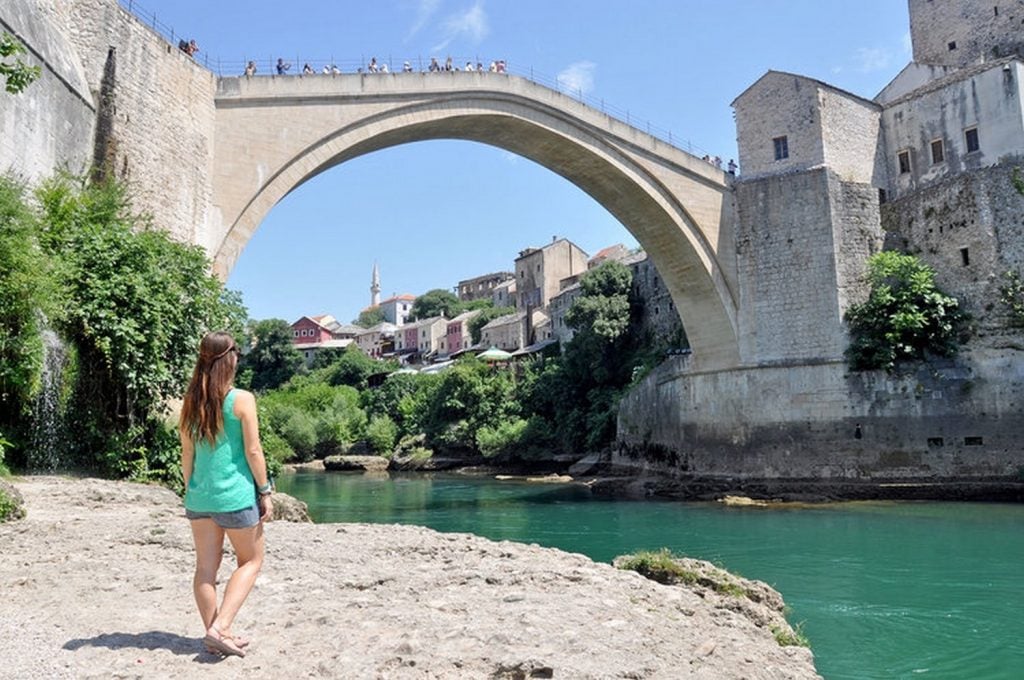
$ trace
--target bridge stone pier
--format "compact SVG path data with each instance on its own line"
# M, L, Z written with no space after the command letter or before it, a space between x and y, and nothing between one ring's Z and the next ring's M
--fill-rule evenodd
M725 174L704 161L563 94L523 78L504 74L453 72L221 78L217 84L210 226L206 238L220 275L226 275L267 213L288 193L315 175L363 154L406 143L437 139L460 139L489 144L529 158L574 183L619 219L649 253L684 319L696 359L705 367L731 366L740 362L737 321L737 277L732 194Z

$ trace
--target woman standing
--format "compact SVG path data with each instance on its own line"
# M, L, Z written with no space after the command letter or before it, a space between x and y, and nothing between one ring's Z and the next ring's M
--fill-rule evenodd
M199 355L182 407L179 433L182 447L182 468L186 491L185 500L186 516L190 519L196 552L196 567L193 584L195 599L206 631L204 642L208 650L226 655L244 656L247 642L230 633L234 619L253 586L261 568L264 552L263 522L268 521L272 513L271 486L259 438L255 399L252 393L232 388L240 352L230 333L214 332L206 335L201 341ZM220 565L225 533L230 541L237 557L237 567L229 579L219 609L217 600L216 577Z

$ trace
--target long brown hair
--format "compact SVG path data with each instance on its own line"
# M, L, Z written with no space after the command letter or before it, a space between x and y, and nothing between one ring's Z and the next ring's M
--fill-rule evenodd
M206 334L200 343L199 354L190 382L185 394L181 414L181 429L195 441L205 437L212 445L223 428L223 402L231 388L235 375L239 350L232 336L228 332L219 331Z

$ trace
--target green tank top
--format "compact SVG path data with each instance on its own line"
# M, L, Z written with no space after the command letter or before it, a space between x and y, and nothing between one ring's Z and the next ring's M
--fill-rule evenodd
M232 389L225 398L223 406L224 429L218 436L214 445L204 438L196 442L192 473L185 496L185 508L196 512L219 513L236 511L251 507L255 502L255 483L245 455L241 421L232 413L237 390Z

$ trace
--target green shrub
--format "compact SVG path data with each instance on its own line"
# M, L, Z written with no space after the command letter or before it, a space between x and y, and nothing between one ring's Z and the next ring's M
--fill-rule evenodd
M9 497L4 490L0 487L0 524L12 518L17 508L17 505L13 499Z
M771 631L775 639L780 646L791 646L810 647L810 642L802 630L803 624L801 623L791 630L781 626L772 626Z
M315 458L318 441L317 424L315 419L310 415L298 410L293 410L286 420L282 424L279 431L281 435L295 453L298 461L305 462Z
M846 357L854 370L884 369L893 372L898 361L923 360L927 355L950 356L956 353L960 337L966 330L966 319L959 309L958 301L937 289L934 282L934 271L915 257L885 250L868 259L868 278L872 290L864 303L851 306L846 315L851 337Z
M372 451L380 455L390 456L393 451L398 435L398 427L387 415L378 415L371 418L366 429L366 438Z
M670 551L666 547L658 551L641 551L633 555L627 556L616 562L619 569L636 571L645 577L663 584L673 584L677 583L692 584L697 583L697 574L685 569L675 561Z
M516 418L498 424L494 426L483 426L476 432L476 445L481 454L488 458L501 454L509 454L513 452L521 445L521 441L528 428L528 421L520 418Z

